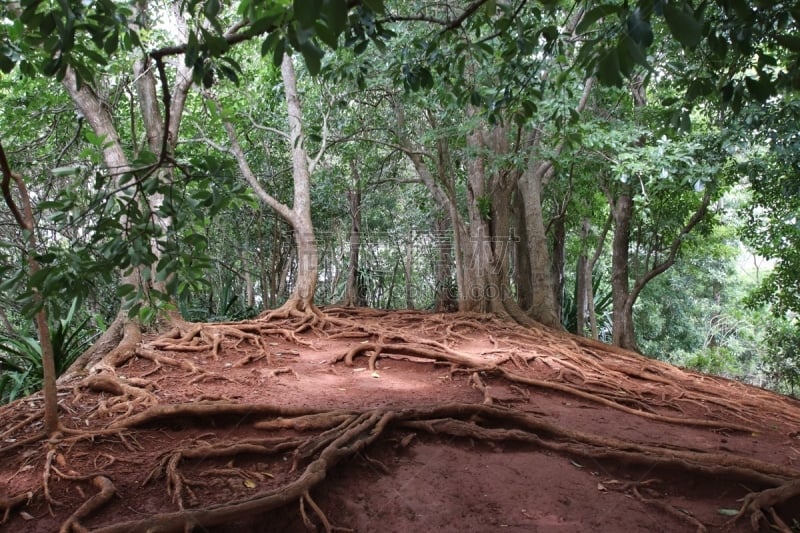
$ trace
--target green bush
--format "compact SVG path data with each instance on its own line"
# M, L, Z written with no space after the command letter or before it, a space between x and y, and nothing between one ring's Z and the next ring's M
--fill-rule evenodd
M740 362L734 352L725 347L715 347L711 348L705 348L692 353L683 352L676 354L670 362L694 370L705 373L734 378L741 377L743 372Z
M763 371L768 381L768 386L782 392L787 392L792 395L800 394L800 324L796 318L792 320L777 319L770 322L767 327L764 338L765 352L762 359L762 365Z

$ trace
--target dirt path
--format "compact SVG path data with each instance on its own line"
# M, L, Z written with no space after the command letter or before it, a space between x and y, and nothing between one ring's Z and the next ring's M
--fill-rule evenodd
M331 309L316 317L188 327L164 337L148 339L125 365L74 381L59 391L66 434L54 443L39 436L41 400L34 396L0 409L0 513L6 512L2 531L111 531L182 530L194 523L197 531L383 531L521 531L751 531L752 524L800 529L800 402L727 380L687 372L650 360L550 331L525 329L483 316Z

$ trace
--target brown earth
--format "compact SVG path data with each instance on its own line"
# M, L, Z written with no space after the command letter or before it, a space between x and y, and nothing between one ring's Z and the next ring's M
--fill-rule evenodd
M523 328L488 316L328 309L321 315L286 318L267 317L236 324L186 325L166 336L148 338L124 365L72 380L58 389L64 434L50 441L41 433L41 396L25 398L0 409L0 531L199 531L232 532L359 531L525 532L750 531L756 528L800 531L800 401L724 379L686 371L627 352L550 330Z

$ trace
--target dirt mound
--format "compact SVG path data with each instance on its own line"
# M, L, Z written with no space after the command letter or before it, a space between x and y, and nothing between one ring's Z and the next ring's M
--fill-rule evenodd
M800 402L759 389L680 369L590 341L543 329L527 329L482 315L328 309L324 313L279 319L268 316L244 323L187 325L161 337L147 339L124 365L74 379L59 390L64 435L48 440L41 432L41 398L33 396L3 407L0 411L0 511L7 531L237 531L479 531L750 531L753 527L800 528Z

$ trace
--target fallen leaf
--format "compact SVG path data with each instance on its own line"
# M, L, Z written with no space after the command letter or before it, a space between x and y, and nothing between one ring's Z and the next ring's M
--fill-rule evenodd
M582 465L577 462L573 460L570 460L571 464L577 468L583 468L583 465Z
M719 510L718 508L718 513L725 516L734 516L738 515L739 511L736 509L732 509L720 508Z
M249 479L245 479L243 482L244 486L248 488L252 489L256 487L256 483L253 481Z
M371 377L376 378L380 378L380 374L376 371L374 371L373 373L372 371Z
M24 511L21 511L19 514L23 519L27 521L32 520L35 518L30 514Z
M597 490L601 491L605 491L607 490L605 486L602 485L604 484L598 483L597 486Z

